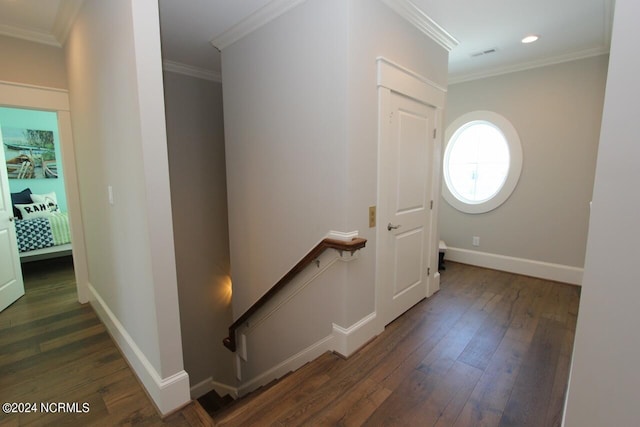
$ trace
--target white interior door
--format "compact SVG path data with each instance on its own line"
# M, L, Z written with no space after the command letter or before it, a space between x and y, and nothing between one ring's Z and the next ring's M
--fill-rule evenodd
M24 294L24 286L14 223L13 212L10 193L1 130L0 133L0 312L14 302Z
M384 324L388 324L418 302L428 296L428 284L432 206L431 202L433 165L434 132L436 109L394 92L384 90L381 94L381 120L388 120L381 127L378 234L379 272L382 285L379 296L382 300L380 306Z

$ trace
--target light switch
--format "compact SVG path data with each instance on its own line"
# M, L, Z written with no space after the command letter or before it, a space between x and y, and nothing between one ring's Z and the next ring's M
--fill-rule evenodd
M376 226L376 206L370 206L369 209L369 227L372 228Z
M108 188L108 197L109 203L110 205L114 205L113 190L111 185L109 185Z

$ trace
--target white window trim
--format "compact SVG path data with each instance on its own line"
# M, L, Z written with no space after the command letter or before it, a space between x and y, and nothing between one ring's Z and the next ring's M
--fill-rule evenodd
M472 121L484 121L489 122L501 130L505 137L509 148L510 164L506 179L500 190L490 199L477 203L470 203L461 200L452 193L448 187L446 174L448 170L446 163L447 155L444 156L443 165L442 196L454 208L464 213L475 214L485 213L494 210L505 202L515 190L521 174L523 161L522 148L519 136L511 122L501 115L490 111L473 111L460 116L447 127L445 134L446 147L444 152L448 154L448 148L451 138L459 128Z

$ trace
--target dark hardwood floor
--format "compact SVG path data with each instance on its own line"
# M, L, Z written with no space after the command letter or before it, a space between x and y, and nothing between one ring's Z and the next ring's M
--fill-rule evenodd
M577 287L447 262L447 270L442 273L441 291L428 300L423 301L388 326L385 332L347 360L328 353L297 371L241 400L214 416L215 424L228 426L265 425L293 426L304 425L475 426L560 426L580 293ZM89 413L0 415L0 426L34 425L71 426L155 425L188 426L211 425L211 421L198 404L194 403L166 419L161 419L90 306L78 304L70 259L58 259L26 265L24 274L27 294L0 314L0 402L88 402Z
M198 404L194 403L166 419L162 420L91 307L77 303L72 260L68 257L23 264L26 294L0 314L0 402L43 403L55 402L88 404L89 411L85 413L56 413L0 414L0 426L102 426L135 425L202 426L211 425L211 420Z
M214 416L217 425L239 426L258 425L295 426L299 425L392 426L560 426L574 335L580 291L578 287L448 262L447 270L443 272L440 292L417 305L387 327L385 332L347 360L329 353L268 387L253 394Z

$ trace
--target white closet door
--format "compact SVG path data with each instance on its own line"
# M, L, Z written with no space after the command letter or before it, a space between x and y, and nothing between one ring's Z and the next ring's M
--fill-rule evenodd
M383 264L381 268L383 288L381 297L384 309L382 314L385 325L389 323L427 296L430 252L431 229L431 199L433 167L433 133L436 117L435 108L391 91L387 97L389 108L387 134L383 135L380 160L382 164L380 180L382 188L380 212L380 256Z

